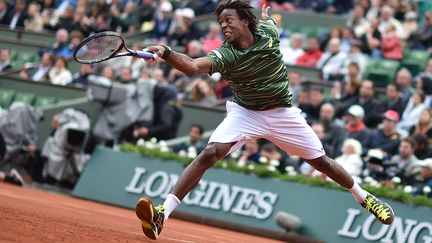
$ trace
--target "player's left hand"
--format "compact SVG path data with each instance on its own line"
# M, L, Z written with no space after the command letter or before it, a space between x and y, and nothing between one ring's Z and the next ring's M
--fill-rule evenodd
M266 21L269 17L268 12L270 8L271 7L264 4L262 7L261 20L262 21Z

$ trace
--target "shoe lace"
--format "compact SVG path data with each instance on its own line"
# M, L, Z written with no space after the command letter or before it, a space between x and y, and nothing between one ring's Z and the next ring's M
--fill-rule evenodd
M389 209L383 205L384 204L380 202L371 197L369 197L365 199L365 207L368 211L373 213L377 218L381 220L385 220L390 217L390 212L388 211Z
M160 214L162 214L163 213L165 208L164 207L163 205L159 205L155 207L156 211Z

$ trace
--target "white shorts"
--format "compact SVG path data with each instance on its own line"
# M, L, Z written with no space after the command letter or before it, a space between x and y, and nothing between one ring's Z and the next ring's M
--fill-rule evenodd
M215 130L209 140L209 143L235 143L231 148L229 152L230 153L240 148L250 139L264 138L270 141L290 155L296 155L307 160L311 160L325 155L324 149L320 140L301 114L301 110L295 107L287 108L279 108L263 111L259 111L249 110L231 101L227 101L226 106L227 112L227 116L219 126Z

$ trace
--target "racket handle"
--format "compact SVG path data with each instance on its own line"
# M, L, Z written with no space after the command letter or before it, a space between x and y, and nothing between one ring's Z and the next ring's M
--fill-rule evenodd
M157 59L158 57L158 55L154 53L148 51L136 50L136 55L141 58L148 59Z

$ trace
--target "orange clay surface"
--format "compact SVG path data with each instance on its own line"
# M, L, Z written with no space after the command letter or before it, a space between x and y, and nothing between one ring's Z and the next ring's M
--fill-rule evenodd
M31 189L18 187L0 182L0 242L80 242L113 242L117 243L128 242L209 242L278 242L276 241L236 232L173 219L168 221L161 235L157 241L148 240L142 233L140 223L136 217L134 211L66 196L31 188Z

